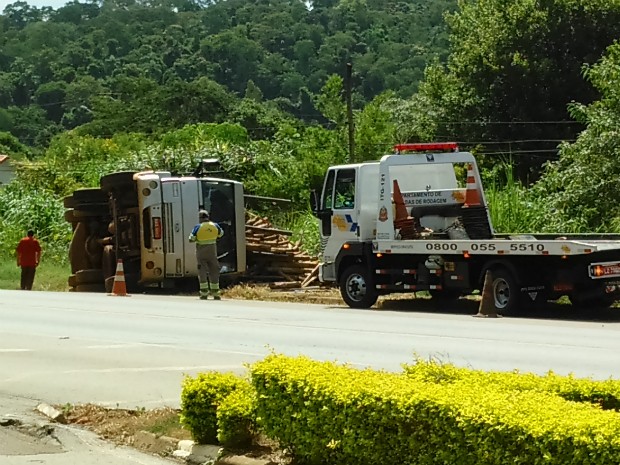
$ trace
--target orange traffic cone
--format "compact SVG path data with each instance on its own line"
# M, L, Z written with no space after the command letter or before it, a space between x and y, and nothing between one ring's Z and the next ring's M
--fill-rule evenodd
M405 203L397 180L393 180L393 199L396 211L395 214L394 222L397 222L401 220L406 219L409 217Z
M110 295L115 296L128 296L127 292L125 279L123 266L122 259L118 259L117 262L116 274L115 274L112 292Z
M468 168L465 201L463 207L481 206L480 193L475 179L473 166L470 162L467 167Z
M491 272L489 271L485 272L485 276L482 293L482 298L480 302L478 312L474 317L492 318L496 318L500 317L497 312L494 299L492 287L493 285L493 280Z

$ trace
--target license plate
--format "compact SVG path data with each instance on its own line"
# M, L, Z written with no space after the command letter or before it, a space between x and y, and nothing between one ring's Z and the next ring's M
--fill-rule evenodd
M599 279L615 277L620 277L620 262L607 262L605 263L594 263L589 266L589 276L593 279Z

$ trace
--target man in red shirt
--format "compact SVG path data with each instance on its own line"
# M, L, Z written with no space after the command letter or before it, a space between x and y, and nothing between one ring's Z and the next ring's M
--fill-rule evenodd
M34 238L34 230L29 230L26 237L21 239L16 249L17 261L17 266L21 268L21 290L32 290L36 269L39 263L41 252L41 248L38 240Z

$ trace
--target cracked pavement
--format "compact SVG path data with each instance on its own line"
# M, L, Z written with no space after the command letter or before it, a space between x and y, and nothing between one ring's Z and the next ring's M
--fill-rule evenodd
M0 393L0 464L5 465L30 465L34 464L55 465L170 465L178 462L172 459L166 459L149 455L127 447L114 445L99 438L92 432L72 426L51 422L45 417L34 411L39 401Z

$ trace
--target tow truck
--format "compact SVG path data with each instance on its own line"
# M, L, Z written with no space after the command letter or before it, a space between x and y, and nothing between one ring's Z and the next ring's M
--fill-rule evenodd
M394 147L394 153L383 156L379 161L333 166L327 169L321 194L312 196L312 209L320 224L321 247L320 282L338 284L343 301L352 308L371 308L380 296L395 293L426 291L434 298L450 300L481 289L488 271L491 275L494 309L507 316L567 295L573 304L585 306L609 306L620 297L620 234L497 234L493 228L476 159L471 152L460 151L457 143L400 144Z

